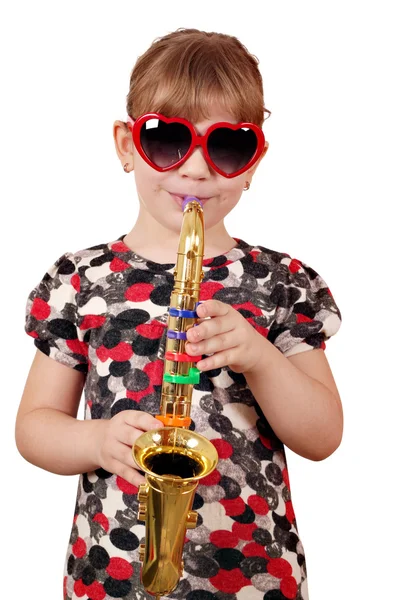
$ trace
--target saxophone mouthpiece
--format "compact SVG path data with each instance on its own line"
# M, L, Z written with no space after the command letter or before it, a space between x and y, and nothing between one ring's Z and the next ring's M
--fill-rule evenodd
M199 198L196 198L198 197L187 195L189 196L185 196L183 201L182 204L182 211L184 211L185 207L188 202L194 201L198 202L201 206L203 209L203 205Z

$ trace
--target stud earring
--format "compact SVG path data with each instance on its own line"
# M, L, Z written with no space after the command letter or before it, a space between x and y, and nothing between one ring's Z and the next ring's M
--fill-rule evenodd
M250 187L250 182L246 181L246 186L242 189L245 191L247 191Z

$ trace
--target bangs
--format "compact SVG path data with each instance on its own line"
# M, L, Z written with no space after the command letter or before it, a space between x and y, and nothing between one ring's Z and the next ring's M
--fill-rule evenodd
M249 101L234 89L213 84L201 86L190 81L183 86L181 80L158 85L153 94L150 93L147 102L144 102L142 114L146 112L155 112L160 113L167 117L180 117L195 123L210 119L211 115L214 111L227 112L237 122L251 122L259 124L260 118L259 108L255 106L249 106Z
M127 112L133 119L150 112L157 112L169 118L180 117L195 123L210 119L215 111L227 112L236 122L252 122L260 127L271 113L264 106L262 79L258 67L258 61L236 38L222 34L201 32L197 30L179 30L156 41L144 55L139 58L131 74L130 89L127 99Z

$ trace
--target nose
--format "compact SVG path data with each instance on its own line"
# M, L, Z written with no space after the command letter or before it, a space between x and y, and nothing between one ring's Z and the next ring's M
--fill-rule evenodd
M203 150L198 146L179 168L180 175L189 177L197 179L202 178L208 178L210 175L210 168L206 161L203 152Z

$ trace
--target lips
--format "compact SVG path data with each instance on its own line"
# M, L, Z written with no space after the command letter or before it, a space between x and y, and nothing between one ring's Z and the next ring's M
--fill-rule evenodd
M205 198L198 196L197 196L194 194L177 194L170 192L169 192L172 198L180 205L181 205L183 200L185 197L190 195L198 198L203 204L211 198L207 197L209 198Z
M210 198L208 197L203 197L199 196L196 194L190 194L188 193L182 194L170 192L171 194L182 198L183 200L185 196L193 196L198 198L201 200L206 200Z

